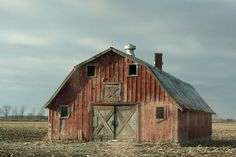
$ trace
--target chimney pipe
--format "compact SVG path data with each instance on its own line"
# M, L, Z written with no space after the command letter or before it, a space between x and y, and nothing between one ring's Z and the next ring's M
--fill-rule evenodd
M127 44L129 45L125 45L124 48L126 50L126 54L134 56L134 51L136 48L136 46L131 44Z
M161 53L155 53L155 67L159 68L162 72L162 67L163 63L162 58L163 54Z

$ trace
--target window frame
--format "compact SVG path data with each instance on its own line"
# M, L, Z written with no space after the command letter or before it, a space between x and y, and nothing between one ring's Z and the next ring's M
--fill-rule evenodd
M129 63L128 66L128 75L129 77L133 77L138 76L138 72L139 74L138 69L139 71L138 67L138 63ZM136 67L136 74L130 74L130 65L135 65Z
M62 119L68 119L70 116L70 109L69 105L60 105L59 108L59 118ZM62 118L61 113L63 107L67 107L67 112L68 112L67 116L63 116Z
M106 85L117 85L119 88L119 96L117 101L113 101L116 102L120 102L121 98L121 83L119 82L103 82L102 86L102 90L101 95L103 101L106 102L113 102L111 101L106 100L108 99L104 99L104 96L106 88L105 89Z
M167 119L167 106L165 105L157 105L159 106L155 106L155 118L157 122L159 122L163 121ZM163 113L164 111L163 116L165 117L161 118L157 118L157 112L158 108L163 108Z
M86 65L86 77L96 77L96 65L94 64L90 64ZM94 75L88 76L88 67L90 67L93 66L94 68Z

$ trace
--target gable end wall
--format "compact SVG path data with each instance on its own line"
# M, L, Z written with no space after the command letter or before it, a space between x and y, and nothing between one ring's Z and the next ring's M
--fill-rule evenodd
M139 141L152 141L154 142L166 140L177 140L177 124L178 107L161 86L159 82L149 71L144 65L138 65L138 76L132 77L128 76L127 70L129 63L134 63L133 61L123 57L113 52L110 52L88 63L96 65L96 77L86 77L85 69L86 65L84 65L75 70L71 77L51 103L49 109L49 120L51 128L51 139L76 139L91 140L92 136L91 135L91 113L92 109L91 104L96 104L103 103L102 92L102 86L104 82L119 82L121 85L121 90L120 103L140 104L139 125ZM155 116L156 106L165 104L167 108L167 119L160 122L156 121ZM64 105L69 105L70 111L70 115L69 119L60 120L58 116L58 106L63 104Z

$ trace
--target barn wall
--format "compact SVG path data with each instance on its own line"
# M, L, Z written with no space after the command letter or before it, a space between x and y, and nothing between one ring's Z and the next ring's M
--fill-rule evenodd
M192 139L208 137L211 135L212 131L212 120L211 115L210 113L196 112L183 112L179 111L178 114L179 119L178 124L178 136L180 141L182 141Z
M144 105L141 105L141 137L140 141L150 141L154 142L165 141L173 141L177 140L177 113L178 109L177 106L170 103L157 102L155 103L151 102ZM165 120L158 121L155 116L156 112L156 106L161 105L162 105L165 104L167 108L166 116Z
M140 140L145 141L154 141L171 139L177 136L177 119L177 108L171 99L161 86L160 84L155 78L147 69L147 68L141 65L138 66L138 76L130 77L127 72L128 66L132 61L117 54L112 52L106 54L89 63L90 64L96 64L96 77L86 77L85 68L86 70L86 65L82 66L74 72L70 79L52 102L50 106L50 115L52 116L50 119L51 125L52 139L61 139L65 138L70 139L80 139L91 140L91 104L96 103L103 103L102 92L102 87L104 82L121 82L121 103L126 103L141 104L140 113L141 119L140 124ZM167 119L161 122L155 122L155 106L160 103L167 105ZM70 106L70 118L68 119L59 120L58 115L58 105L62 104Z
M180 141L183 140L187 140L188 138L189 133L188 129L189 129L187 126L189 119L186 118L188 117L187 114L189 114L185 111L186 112L178 111L178 138Z

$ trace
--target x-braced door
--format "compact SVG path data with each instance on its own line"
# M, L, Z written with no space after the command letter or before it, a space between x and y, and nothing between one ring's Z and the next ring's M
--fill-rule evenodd
M114 138L114 127L113 123L114 119L114 107L112 106L94 106L93 117L93 139L95 140L99 140L103 141L106 140L110 140Z
M115 105L113 106L94 106L93 111L93 139L96 141L103 141L115 139L122 140L136 140L137 138L137 132L138 128L137 123L138 125L137 113L137 109L136 105L131 105L121 106Z

